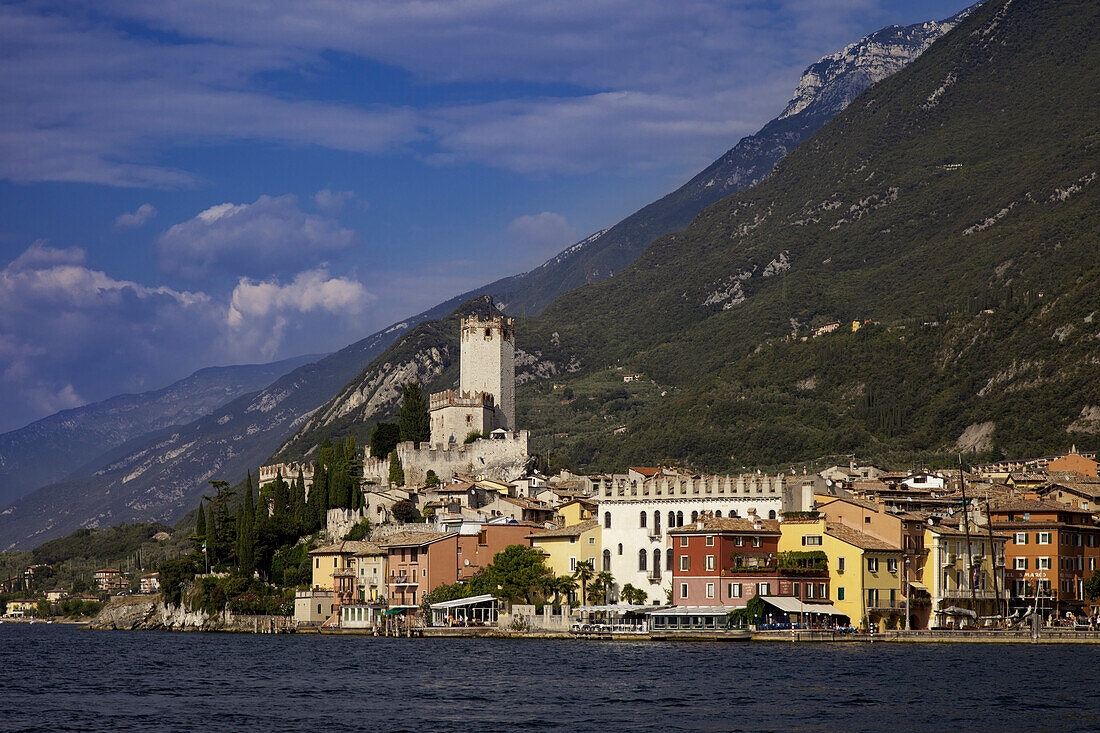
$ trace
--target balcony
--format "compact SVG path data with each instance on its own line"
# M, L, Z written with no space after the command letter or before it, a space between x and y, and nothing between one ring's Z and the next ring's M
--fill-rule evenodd
M868 611L885 610L900 609L904 607L904 600L902 599L891 600L887 599L880 599L872 604L868 604Z
M946 566L954 565L957 560L957 555L953 554L947 554L943 556L943 565Z
M405 574L397 574L389 576L388 585L407 585L412 586L419 585L418 581L411 579L411 577Z
M655 571L651 570L647 572L647 580L652 584L661 583L661 571Z
M964 589L952 589L944 592L944 597L948 599L965 600L973 598L981 600L995 600L997 596L992 590L978 590L972 591Z

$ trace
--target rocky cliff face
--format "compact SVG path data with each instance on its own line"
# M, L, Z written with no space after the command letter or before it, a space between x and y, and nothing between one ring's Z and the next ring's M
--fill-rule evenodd
M256 618L237 616L227 611L212 615L202 610L192 611L179 606L165 605L160 595L153 596L125 597L112 598L89 624L90 628L98 630L158 630L181 631L253 631L256 627Z

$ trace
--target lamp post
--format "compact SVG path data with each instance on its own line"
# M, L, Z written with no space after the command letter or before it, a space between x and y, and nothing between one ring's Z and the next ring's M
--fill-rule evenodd
M905 615L905 630L907 631L911 630L909 608L909 589L910 587L908 578L910 565L910 560L907 556L904 561L905 570L904 574L905 590L904 588L905 600L905 605L904 609Z

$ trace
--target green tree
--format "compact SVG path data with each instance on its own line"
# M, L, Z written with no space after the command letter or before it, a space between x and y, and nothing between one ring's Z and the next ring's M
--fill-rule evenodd
M427 442L430 438L430 421L427 402L424 398L419 383L411 381L402 386L403 402L399 412L398 422L401 441Z
M370 440L370 452L371 456L377 459L383 459L391 453L400 441L400 426L396 423L380 423L375 426L372 432Z
M391 486L404 486L405 482L405 478L403 468L400 459L396 450L391 453L390 459L389 476L389 482Z
M600 587L602 594L602 601L605 605L609 603L608 597L614 585L614 579L611 573L607 571L601 571L595 577L594 582Z
M429 488L438 486L441 482L437 474L432 470L430 468L427 472L425 479L425 487Z
M536 548L520 545L510 545L501 552L496 554L488 570L490 581L495 585L497 596L510 601L521 598L527 603L531 602L532 594L536 593L546 575L551 575L551 571L546 567L543 556Z
M205 541L207 532L206 527L206 512L202 500L200 500L194 533L192 537L194 549L197 553L201 548L202 541Z
M1100 598L1100 570L1096 570L1091 577L1084 581L1083 589L1086 596L1089 600L1095 600Z
M482 432L475 430L471 430L466 436L464 440L464 444L470 444L486 436L484 436Z
M206 523L206 536L204 541L206 549L206 558L209 565L213 565L218 561L217 552L218 544L215 518L212 506L208 504L206 510L207 514Z
M394 504L391 511L395 519L403 523L412 523L421 521L422 517L412 502L408 500L402 500Z
M575 577L571 576L558 576L555 580L555 585L554 589L555 595L555 605L560 605L560 597L570 599L578 587L578 583Z
M643 605L647 597L645 592L629 583L625 583L620 592L620 599L625 603L629 605Z

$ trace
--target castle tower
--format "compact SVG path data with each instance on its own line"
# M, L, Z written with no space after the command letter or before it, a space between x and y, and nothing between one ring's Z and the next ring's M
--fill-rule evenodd
M478 392L494 396L494 427L511 431L515 430L515 378L514 319L501 316L482 319L477 316L462 318L460 336L460 393L474 394Z

